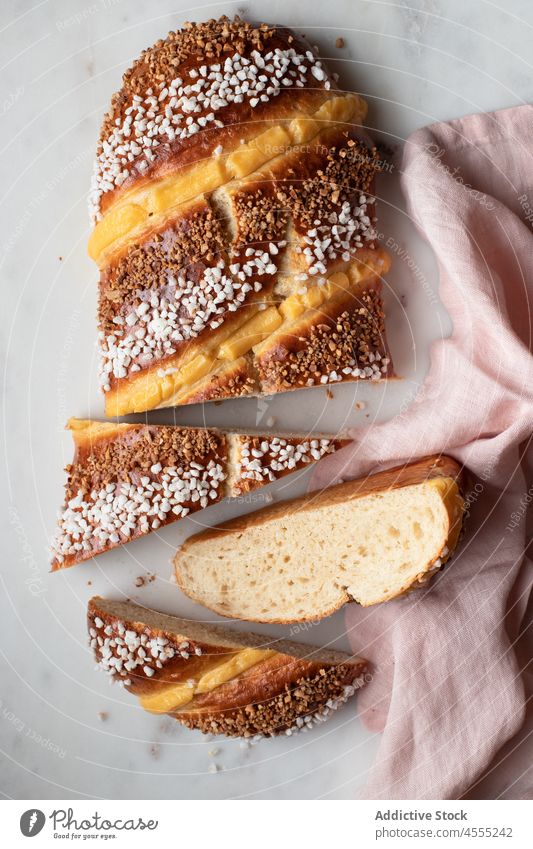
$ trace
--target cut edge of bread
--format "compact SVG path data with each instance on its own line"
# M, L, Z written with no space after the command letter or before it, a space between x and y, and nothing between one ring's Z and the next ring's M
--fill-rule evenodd
M428 582L452 555L460 534L464 509L462 468L449 457L434 456L360 480L352 481L289 501L279 503L207 530L188 539L177 553L174 560L176 579L182 591L195 601L224 616L258 622L288 624L294 622L318 620L332 614L350 600L368 606L398 597ZM302 558L320 561L325 546L332 555L332 546L328 540L342 516L345 523L350 508L361 513L372 502L375 510L383 512L383 499L399 508L406 498L416 501L418 496L418 506L431 514L433 540L426 545L424 524L414 517L411 528L422 537L420 557L381 570L378 581L348 573L342 581L343 562L335 562L337 578L329 579L330 563L321 563L322 572L310 584L315 587L314 602L302 603L302 594L307 591L311 580L299 563ZM355 559L348 551L352 546L350 534L353 528L349 521L331 558ZM291 547L284 537L299 530L304 540ZM329 522L313 551L315 531L321 521ZM401 544L407 550L416 546L402 528ZM394 522L400 523L392 516L388 527L389 533L401 536ZM296 567L284 566L284 560L290 562L295 553ZM257 565L257 557L271 563L271 567ZM216 572L215 560L219 561L220 577ZM407 486L412 488L409 494L402 492ZM288 582L297 589L288 591ZM212 546L216 539L216 554ZM211 568L211 577L205 577Z

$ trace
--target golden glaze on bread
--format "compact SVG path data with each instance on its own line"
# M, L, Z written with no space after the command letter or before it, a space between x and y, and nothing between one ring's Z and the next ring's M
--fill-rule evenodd
M323 720L361 686L368 666L365 660L337 651L325 650L296 643L199 623L157 613L129 602L119 602L93 597L88 605L88 625L90 644L99 665L140 699L141 705L153 713L167 713L185 725L210 733L249 737L259 734L269 736L312 725Z
M64 507L52 548L52 570L68 567L150 532L229 496L241 495L299 469L346 444L347 440L323 436L226 433L213 429L113 423L71 419L69 425L75 444L75 458L68 467Z
M224 19L191 25L149 48L127 74L102 127L91 203L95 224L89 251L100 267L99 326L106 414L115 416L162 407L358 379L378 380L393 374L385 337L379 284L390 260L376 244L373 180L379 166L375 149L369 147L360 129L367 107L359 96L342 92L303 39L286 29ZM294 319L294 301L301 298L302 312Z

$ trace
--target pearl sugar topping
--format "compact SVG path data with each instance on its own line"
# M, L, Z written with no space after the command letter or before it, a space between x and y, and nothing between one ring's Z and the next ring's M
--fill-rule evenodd
M277 96L286 87L306 85L308 70L314 83L322 83L327 91L331 86L320 62L311 51L299 55L293 48L284 50L277 48L263 55L254 49L249 58L236 53L222 61L190 70L187 81L178 76L170 81L163 80L154 88L148 88L145 97L135 94L130 105L126 108L123 120L116 118L114 129L108 137L100 142L95 163L89 198L89 210L93 223L101 218L100 205L103 194L121 186L130 175L134 163L142 174L156 158L155 150L162 144L170 145L175 139L186 139L210 126L221 127L225 125L216 115L229 105L247 102L253 108Z

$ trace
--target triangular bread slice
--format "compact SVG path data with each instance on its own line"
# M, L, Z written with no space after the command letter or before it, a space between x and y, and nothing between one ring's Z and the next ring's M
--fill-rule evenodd
M208 625L155 612L135 604L93 597L88 605L88 625L90 644L99 666L139 698L142 707L155 714L168 714L188 727L233 737L271 736L309 727L324 720L365 682L366 660L341 652L313 647L290 641Z
M174 560L177 583L186 594L196 601L224 616L259 622L291 622L316 620L329 615L350 600L365 606L389 600L426 581L451 556L459 537L464 511L461 467L450 457L433 456L414 463L274 505L210 529L189 538L177 553Z
M68 422L75 444L75 458L68 467L64 509L59 517L58 530L52 544L52 570L68 567L148 533L230 496L240 496L302 468L345 445L349 440L322 435L290 435L230 433L214 429L115 423L73 419Z

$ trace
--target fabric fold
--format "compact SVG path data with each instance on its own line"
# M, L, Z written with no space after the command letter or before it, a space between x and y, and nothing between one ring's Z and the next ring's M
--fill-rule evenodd
M346 625L353 646L374 663L374 682L361 693L358 706L367 727L384 733L365 793L365 798L444 799L461 797L479 777L501 747L518 732L526 716L522 668L513 650L532 587L531 563L525 558L527 505L533 498L533 481L524 474L523 462L533 430L533 359L532 354L533 240L528 209L533 209L533 107L526 106L490 114L476 115L417 131L405 143L401 177L409 214L434 251L439 265L439 294L453 321L452 337L433 343L429 374L410 408L389 422L353 431L353 445L321 463L310 484L314 489L434 453L447 453L464 464L471 474L467 531L456 556L429 586L398 600L365 610L353 604L347 608ZM517 780L516 797L522 792Z

